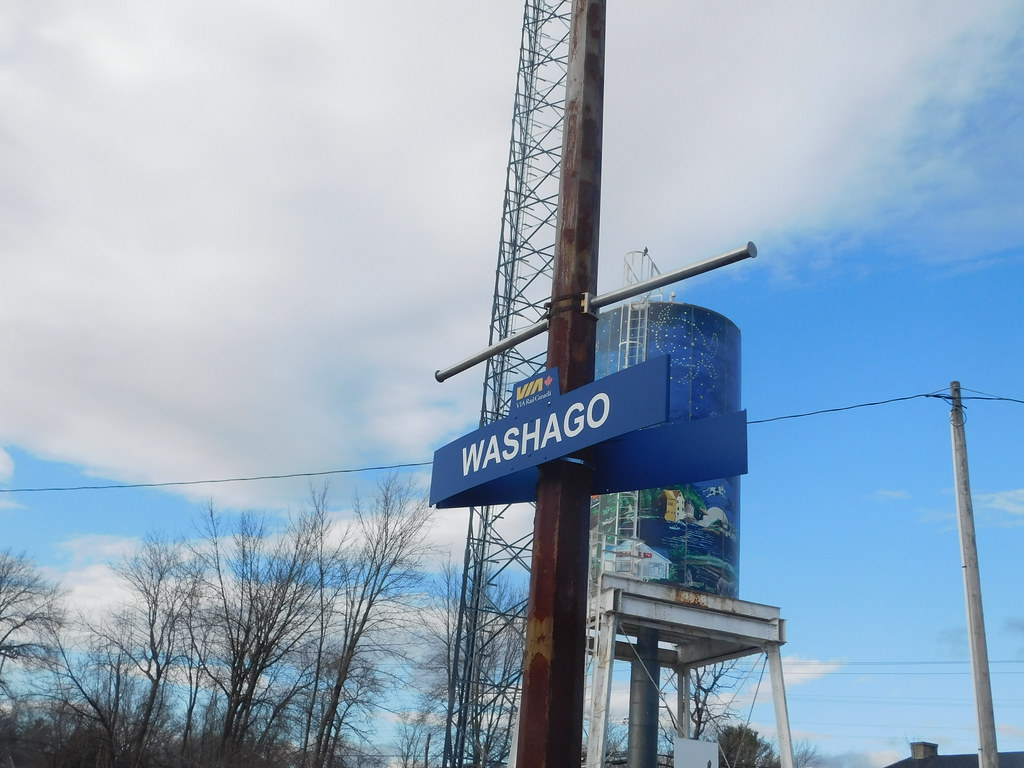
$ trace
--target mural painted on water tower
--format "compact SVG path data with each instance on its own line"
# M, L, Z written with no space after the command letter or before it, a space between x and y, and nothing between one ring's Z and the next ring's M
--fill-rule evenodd
M668 560L667 576L661 570L651 579L698 591L732 597L737 596L739 571L739 476L592 498L592 526L607 537L620 556L630 540L638 540L642 553L636 556ZM710 310L683 303L652 301L619 307L602 313L598 326L596 373L599 377L657 355L670 356L669 404L671 420L693 420L740 411L740 332L730 320Z

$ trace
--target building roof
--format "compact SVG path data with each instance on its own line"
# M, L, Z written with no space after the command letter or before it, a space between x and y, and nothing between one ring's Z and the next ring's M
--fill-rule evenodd
M885 767L887 768L978 768L979 763L978 754L940 755L933 748L929 754L919 757L909 757ZM999 752L999 768L1024 768L1024 752ZM935 747L929 743L928 747Z

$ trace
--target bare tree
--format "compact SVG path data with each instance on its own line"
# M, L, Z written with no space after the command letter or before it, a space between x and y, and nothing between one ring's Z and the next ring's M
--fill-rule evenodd
M200 712L206 709L205 705L215 689L212 679L206 674L206 661L213 658L217 634L213 625L206 620L207 612L206 604L207 592L202 575L202 563L196 558L187 561L188 578L193 587L189 600L184 604L181 620L182 641L185 649L178 668L184 700L181 713L182 726L178 752L179 762L184 765L202 763L201 754L202 743L197 744L197 731L205 730L197 722Z
M625 764L628 756L628 719L621 722L609 723L607 730L605 748L605 764Z
M399 713L395 731L395 756L401 768L416 768L420 766L427 768L429 759L431 743L438 731L437 721L432 720L430 712L422 710Z
M132 768L144 762L154 727L168 706L167 681L172 669L181 664L188 649L185 620L197 597L197 584L193 570L188 567L186 547L180 542L171 542L149 535L140 547L115 569L131 598L115 614L111 623L99 634L130 661L145 690L133 713L131 744L128 751Z
M441 564L439 572L431 577L424 590L423 604L419 612L420 624L414 631L410 645L421 650L411 665L405 689L416 689L409 709L399 713L395 747L398 759L404 768L414 768L418 763L429 766L431 755L438 764L444 751L444 727L453 678L454 655L460 600L461 569L449 558Z
M358 497L354 503L355 521L326 578L337 598L327 631L328 641L322 646L323 656L316 665L325 674L317 681L310 700L315 723L305 761L314 768L324 768L332 763L342 738L347 715L352 707L351 685L365 681L365 674L372 669L366 660L384 648L389 633L406 624L411 612L405 598L417 584L422 560L427 551L425 536L430 523L429 510L424 500L417 496L411 484L390 476L379 482L368 507Z
M469 682L473 689L468 697L472 708L466 713L466 744L462 747L470 752L473 765L488 765L506 762L511 748L512 731L518 703L510 694L515 688L514 683L521 674L524 656L526 585L505 581L497 581L490 586L485 596L489 610L480 612L471 650L474 658L475 679ZM453 670L462 576L452 565L442 572L434 608L433 637L428 640L437 650L427 661L427 667L437 670L433 688L445 706L451 706L454 681ZM443 681L438 673L442 670L444 674Z
M306 659L305 667L309 676L306 702L303 708L301 743L301 761L304 765L309 758L314 731L318 726L321 713L317 707L323 680L327 678L332 652L331 630L342 586L337 576L343 562L348 532L331 525L328 512L328 485L310 486L310 516L316 528L313 576L316 584L318 608L312 640L303 649Z
M740 684L742 676L737 667L737 662L734 660L692 669L690 675L691 698L690 715L691 725L690 729L691 737L697 739L707 733L714 733L727 724L732 716L728 706L722 702L722 693L735 688Z
M454 656L460 600L461 569L449 557L442 565L437 577L432 581L423 611L423 623L420 629L420 646L426 650L419 662L424 688L422 705L432 711L439 711L448 705L454 671Z
M11 694L4 670L8 662L28 662L41 660L53 646L46 638L56 637L64 620L60 590L45 579L37 567L24 553L16 554L7 549L0 550L0 693Z
M793 745L793 763L796 768L819 768L823 763L823 758L818 748L809 742L805 741L800 741Z
M114 570L129 596L103 620L92 624L80 618L73 646L60 639L55 644L57 651L52 669L55 678L51 693L56 695L57 709L72 713L75 719L94 734L95 753L91 759L96 765L114 765L134 768L152 761L155 752L167 750L168 722L175 717L173 689L168 685L172 669L181 663L187 648L182 625L187 606L194 600L194 582L185 560L186 548L179 542L170 542L150 536Z
M208 510L201 545L194 550L200 563L208 599L202 617L213 630L211 654L202 665L223 700L211 702L219 723L217 757L222 763L233 764L242 758L242 748L253 742L267 742L303 682L290 665L299 662L301 649L315 627L319 608L316 580L312 571L316 553L315 528L307 515L291 520L282 536L271 537L262 518L252 513L242 514L229 532L218 514L212 508Z
M356 500L354 520L340 525L327 511L326 488L314 493L311 508L279 527L252 513L230 518L210 508L201 524L200 536L187 544L150 537L114 569L127 593L127 599L98 620L62 627L56 592L23 557L0 552L0 664L46 655L48 676L34 676L33 727L53 738L40 739L30 765L87 765L93 768L143 768L147 766L292 766L308 768L383 764L372 744L371 717L393 683L384 660L407 659L412 626L421 618L425 597L420 564L427 551L428 510L409 484L389 478L381 482L367 505ZM415 716L412 752L427 751L423 733L429 737L439 718L427 711ZM4 745L6 721L0 718L0 749ZM15 701L0 708L0 716L14 711Z
M93 632L83 623L80 640L73 645L60 638L55 639L56 651L51 669L53 674L48 697L54 710L61 711L75 724L75 732L88 735L88 761L98 767L121 765L129 761L129 752L132 741L133 713L140 709L146 696L142 681L135 672L135 665L123 649L124 643L111 644L108 636Z

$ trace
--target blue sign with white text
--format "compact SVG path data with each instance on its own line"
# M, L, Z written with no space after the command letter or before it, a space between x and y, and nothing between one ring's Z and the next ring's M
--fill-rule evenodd
M610 375L562 395L547 381L550 371L526 381L519 386L536 387L536 391L523 390L523 399L549 391L550 395L534 403L513 409L511 415L462 437L437 450L434 455L429 503L441 507L462 506L466 491L487 484L503 485L522 471L666 420L668 412L668 357L659 357ZM542 386L530 385L532 381L540 381Z
M747 469L746 412L741 411L692 421L664 422L600 443L593 448L591 459L594 469L590 494L605 494L684 482L688 483L745 474ZM481 506L535 501L539 468L534 466L495 478L446 497L435 497L432 487L431 503L441 508Z

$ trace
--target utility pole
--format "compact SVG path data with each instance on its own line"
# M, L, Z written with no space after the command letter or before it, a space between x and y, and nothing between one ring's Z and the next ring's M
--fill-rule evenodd
M581 764L585 676L585 633L588 561L589 503L592 469L581 454L541 466L538 484L517 759L517 768L569 768ZM593 381L597 318L588 311L584 296L596 294L601 178L604 66L605 0L573 0L558 212L547 355L548 368L558 367L563 394Z
M996 740L989 665L981 593L980 578L969 476L960 383L954 380L951 384L952 411L950 416L959 529L970 647L971 651L980 746L979 755L979 768L998 768L999 761Z

